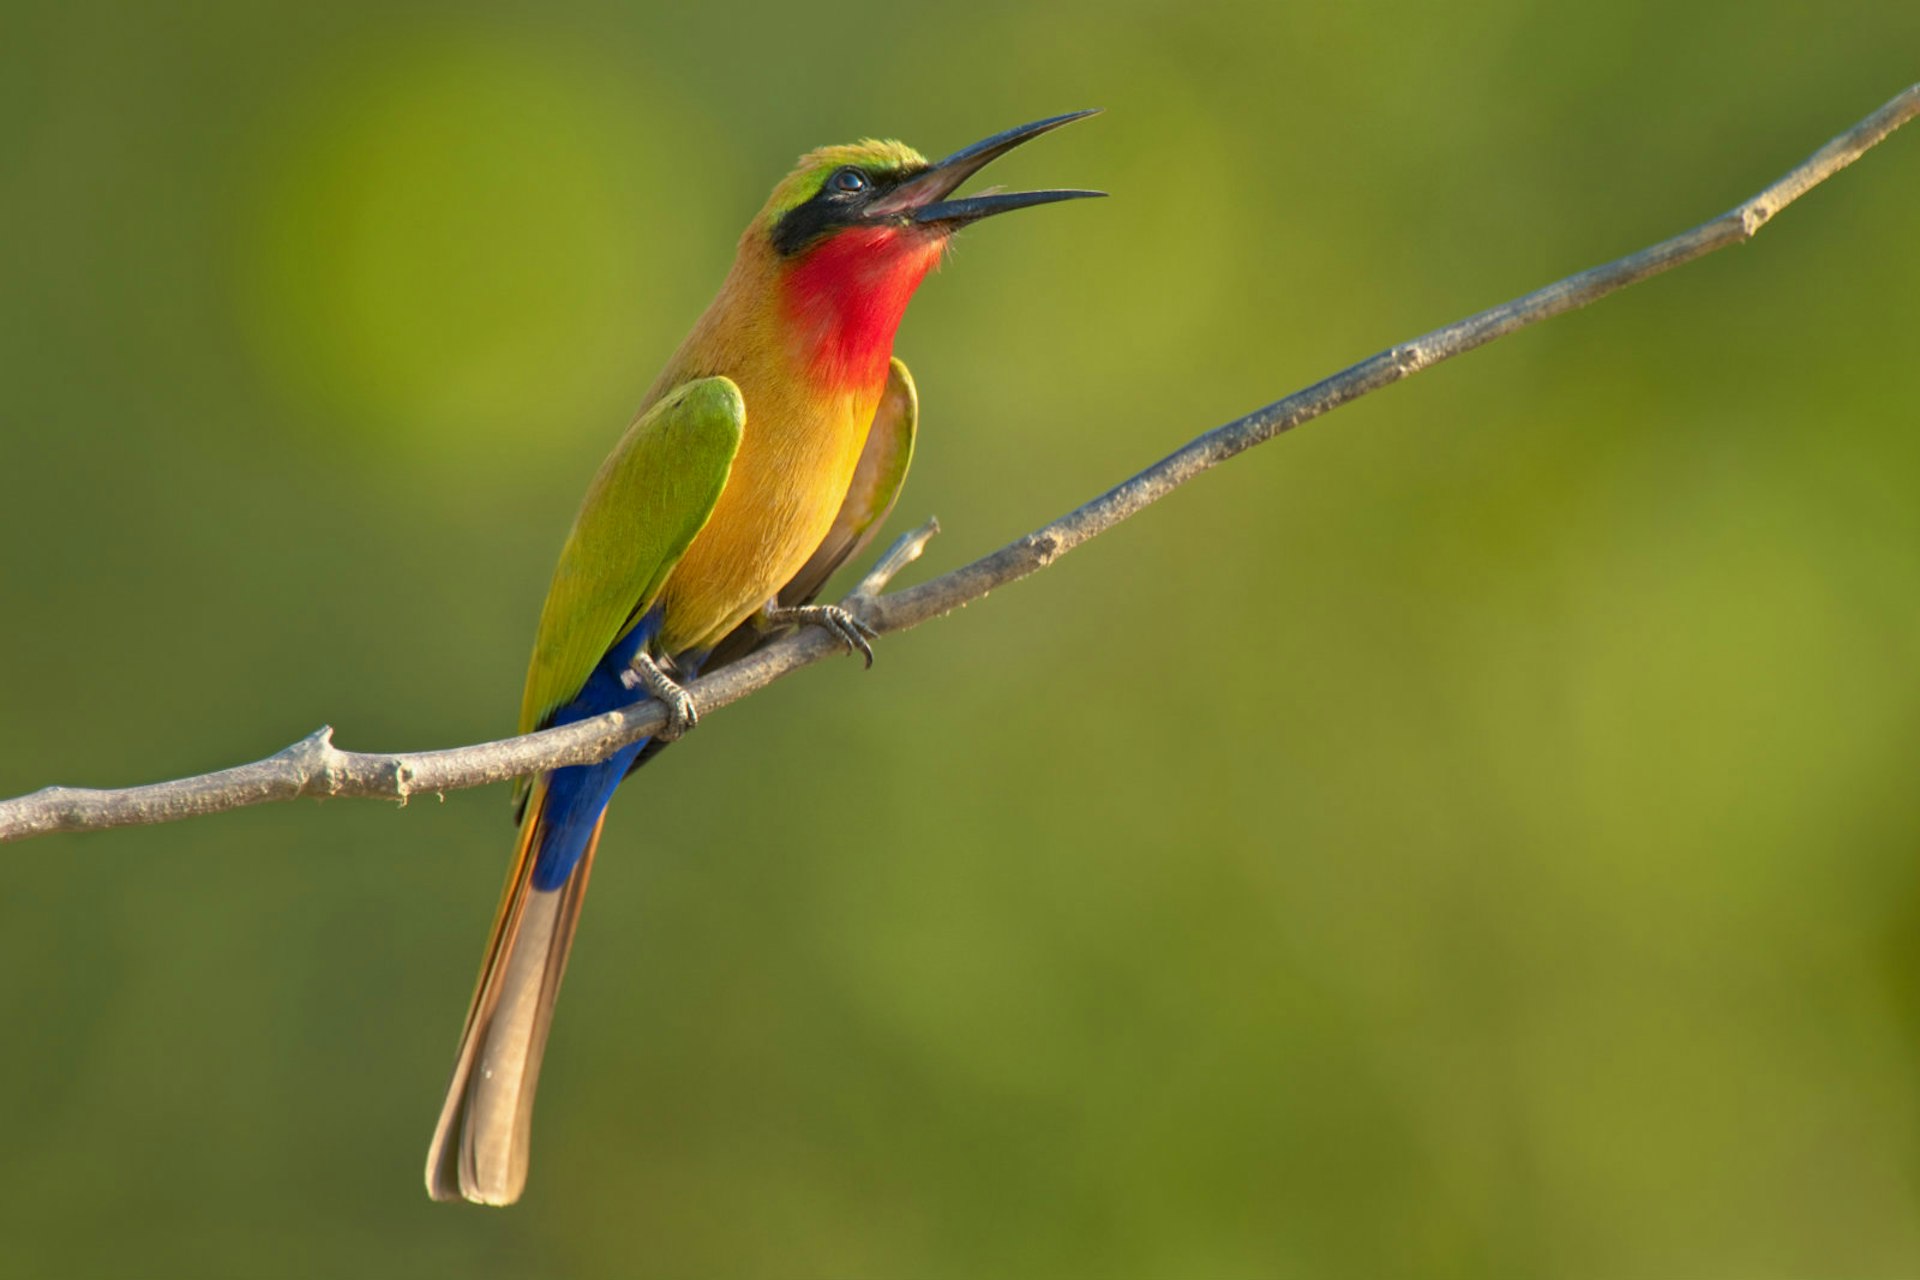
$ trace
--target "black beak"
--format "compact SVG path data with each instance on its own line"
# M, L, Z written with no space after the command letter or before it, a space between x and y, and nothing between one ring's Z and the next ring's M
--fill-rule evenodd
M1099 112L1096 108L1048 118L1010 129L958 151L893 189L867 210L870 217L902 217L915 224L936 225L952 229L994 214L1070 199L1103 196L1105 192L1086 190L1054 190L989 194L953 200L944 198L987 164L1028 141L1070 123Z

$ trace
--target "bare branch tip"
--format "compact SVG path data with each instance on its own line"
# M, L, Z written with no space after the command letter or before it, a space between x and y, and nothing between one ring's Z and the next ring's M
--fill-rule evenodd
M931 516L926 523L901 535L888 549L848 597L849 602L863 602L878 596L898 573L919 558L932 538L941 531L937 518Z

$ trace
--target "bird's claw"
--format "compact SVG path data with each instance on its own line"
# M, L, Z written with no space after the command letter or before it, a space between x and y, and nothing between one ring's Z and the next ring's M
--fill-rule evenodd
M769 628L784 626L814 626L826 630L850 653L860 653L867 668L872 668L874 657L871 641L879 635L873 628L845 608L837 605L809 605L790 607L771 605L764 611L762 621Z
M667 724L654 736L664 742L670 742L682 736L697 725L700 713L696 702L687 690L672 679L651 656L642 651L635 656L632 663L621 675L621 681L628 689L636 691L643 689L662 704L667 714Z

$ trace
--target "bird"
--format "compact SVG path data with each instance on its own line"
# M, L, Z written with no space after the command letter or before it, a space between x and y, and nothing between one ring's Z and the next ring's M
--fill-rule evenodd
M1105 193L1073 189L954 195L965 180L1015 147L1097 111L1058 115L1003 131L932 163L901 142L871 139L807 152L744 230L724 285L642 399L636 415L592 480L559 557L539 620L522 699L519 732L575 722L654 696L668 711L666 727L599 762L543 772L515 789L518 836L425 1167L431 1197L505 1206L521 1197L527 1180L534 1095L553 1012L610 799L626 775L698 722L699 709L683 684L794 626L821 626L872 664L871 631L844 608L811 603L834 570L868 543L893 507L911 459L918 420L918 396L907 366L893 355L894 338L912 296L962 227L1005 212Z

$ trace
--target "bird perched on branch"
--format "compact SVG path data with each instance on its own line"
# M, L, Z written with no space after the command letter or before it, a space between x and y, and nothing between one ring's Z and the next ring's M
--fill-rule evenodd
M603 762L542 773L518 793L520 832L426 1166L431 1196L505 1205L520 1197L527 1177L532 1104L550 1021L609 800L626 773L697 720L697 709L679 682L750 649L774 629L822 625L871 661L870 633L844 609L810 603L834 570L869 541L895 502L912 453L918 401L906 366L892 356L893 337L913 294L959 228L990 215L1101 192L1062 190L952 197L966 178L1018 145L1093 112L1081 111L1011 129L931 164L902 143L873 141L823 148L804 156L744 232L724 287L643 399L639 413L593 480L563 548L541 616L523 698L520 732L574 722L653 695L668 707L669 725L656 740L634 742Z

